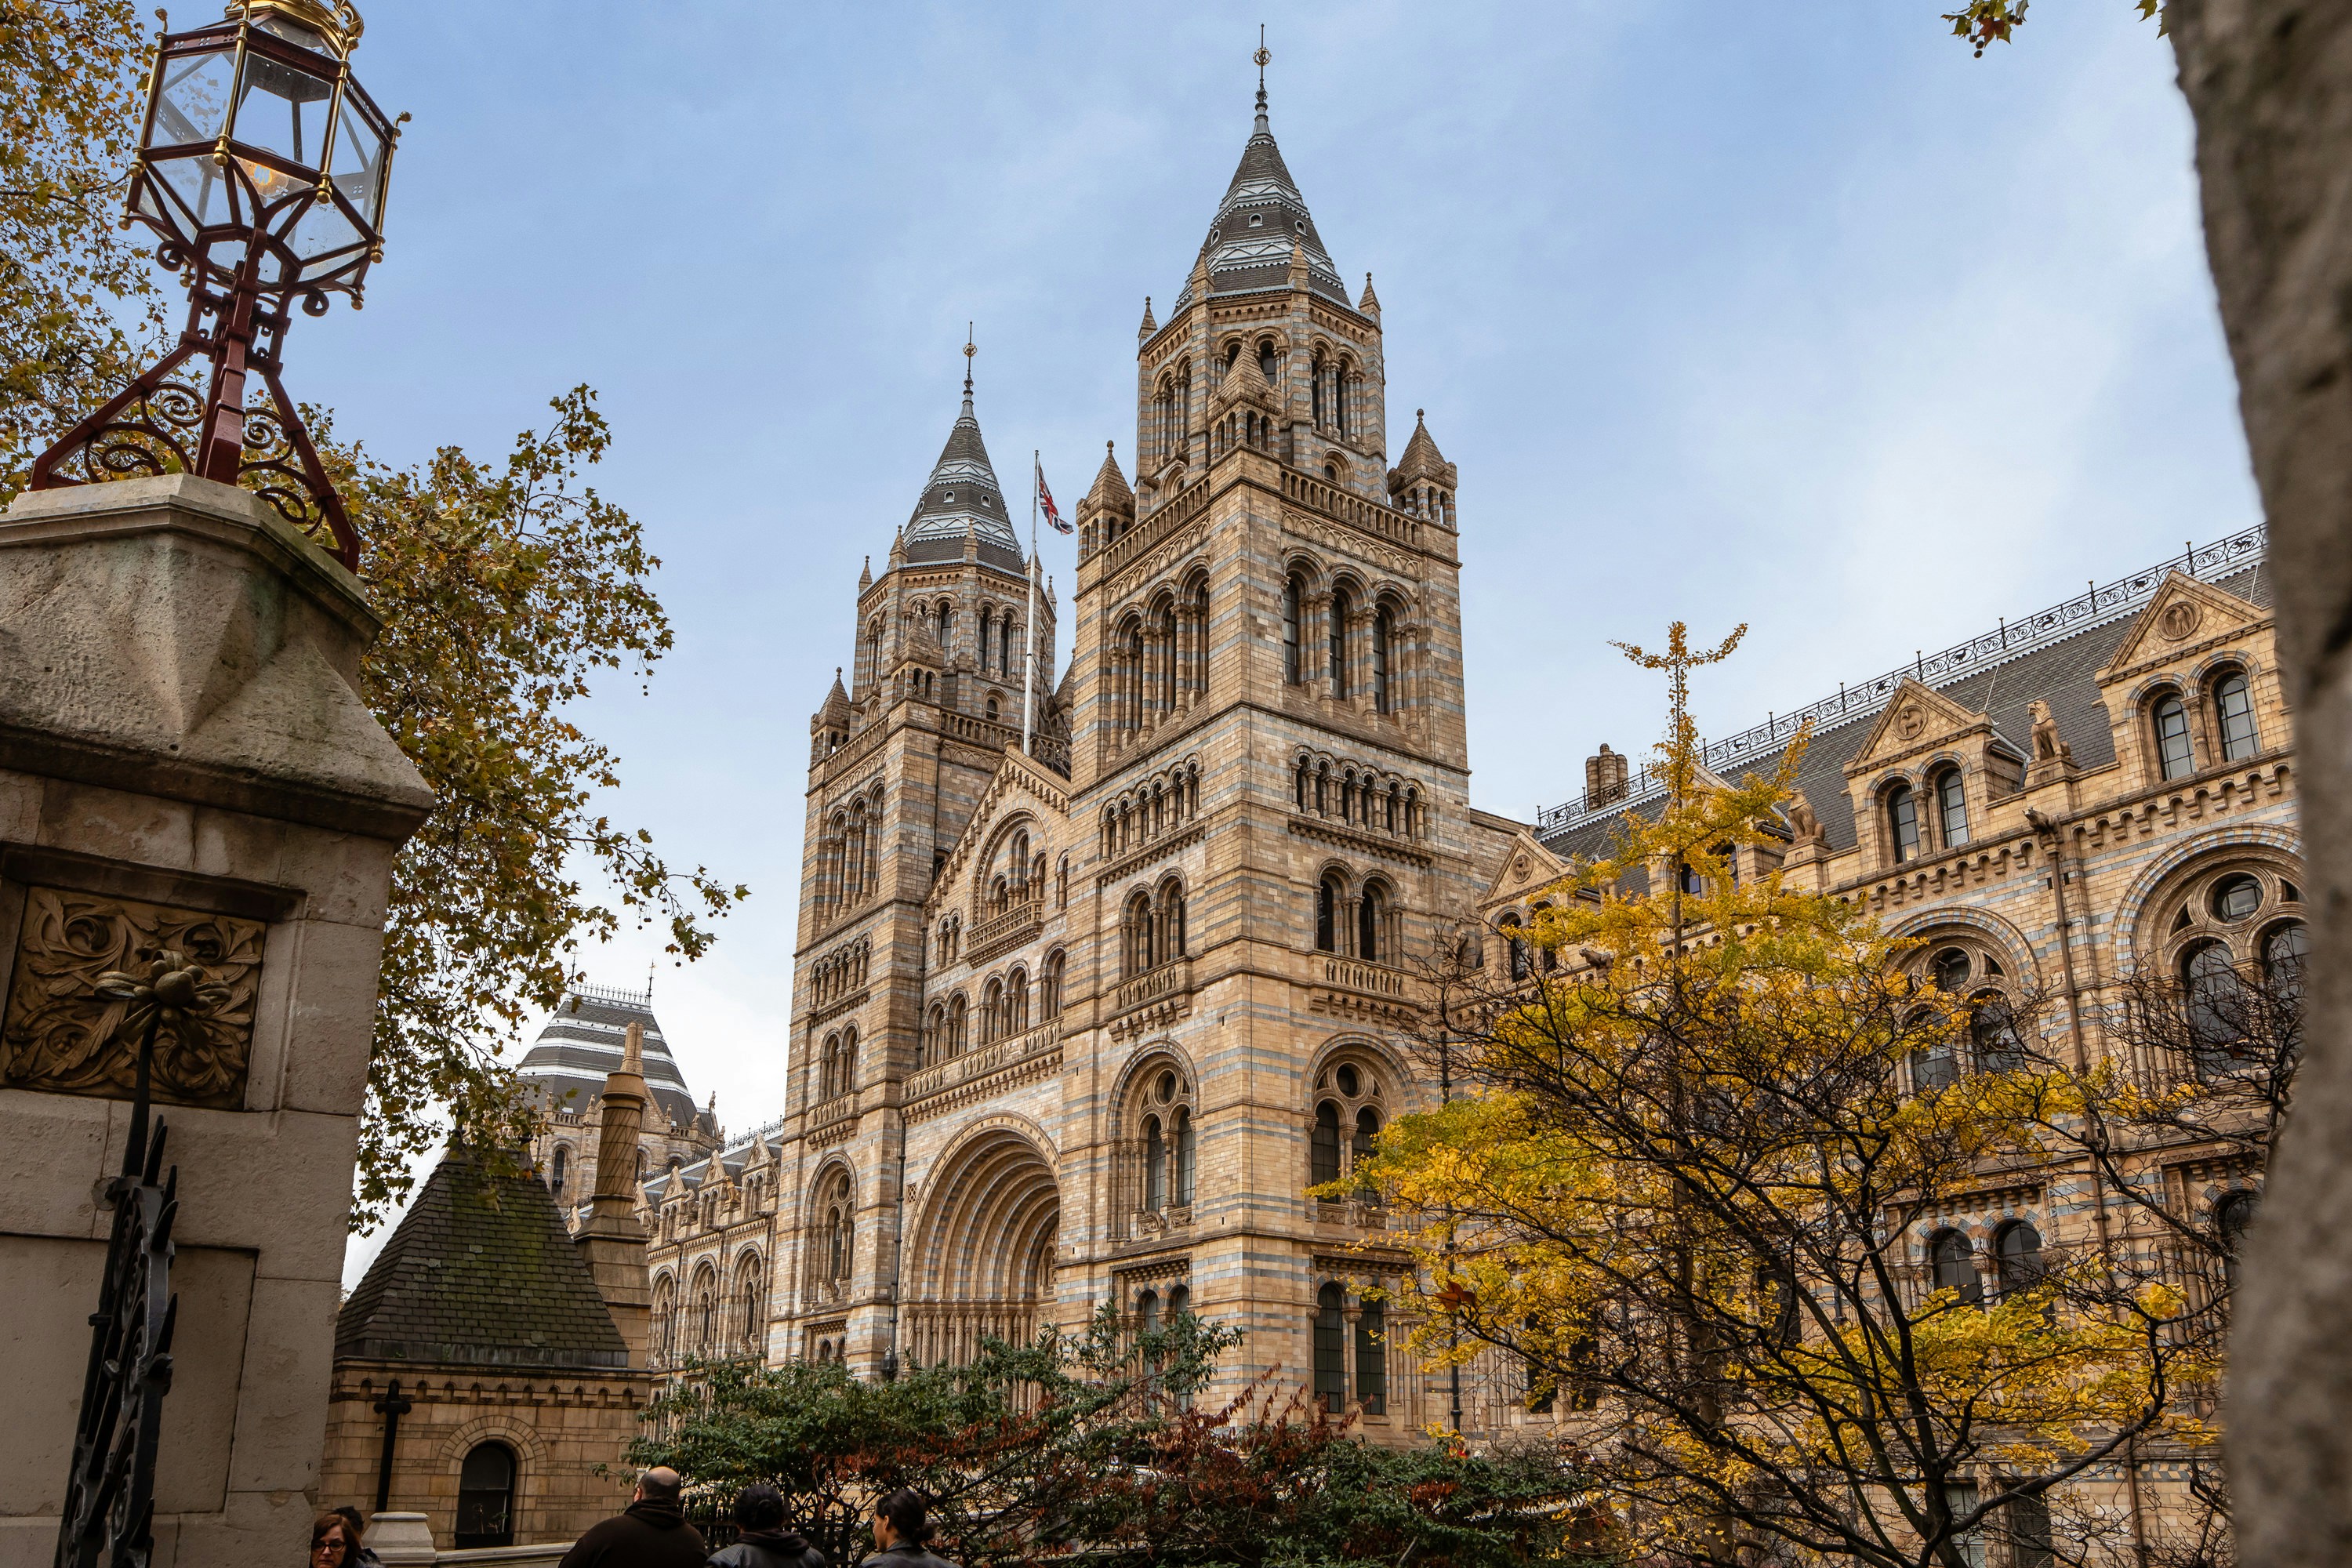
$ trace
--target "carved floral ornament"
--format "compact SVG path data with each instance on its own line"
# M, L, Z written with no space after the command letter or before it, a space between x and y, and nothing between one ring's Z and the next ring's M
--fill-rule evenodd
M139 1040L151 1016L157 1022L151 1091L158 1102L234 1110L243 1104L265 926L257 921L38 887L28 889L0 1045L0 1087L126 1100L133 1090Z

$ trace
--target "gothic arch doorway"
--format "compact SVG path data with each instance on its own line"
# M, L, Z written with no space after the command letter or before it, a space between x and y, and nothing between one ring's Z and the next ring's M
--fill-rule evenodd
M977 1129L947 1152L939 1168L913 1259L905 1338L907 1353L920 1364L969 1361L985 1336L1024 1343L1050 1321L1060 1204L1055 1168L1037 1142L1014 1128Z

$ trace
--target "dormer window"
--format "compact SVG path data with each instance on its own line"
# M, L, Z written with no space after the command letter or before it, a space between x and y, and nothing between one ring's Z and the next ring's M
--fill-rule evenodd
M1263 226L1264 218L1264 214L1252 214L1249 219L1249 226L1255 228Z
M942 499L944 503L953 503L955 500L955 493L951 490L944 493Z

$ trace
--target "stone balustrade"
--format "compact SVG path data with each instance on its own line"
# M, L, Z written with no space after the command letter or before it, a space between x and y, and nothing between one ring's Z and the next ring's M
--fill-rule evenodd
M907 1100L909 1105L975 1080L1059 1047L1062 1037L1062 1023L1057 1017L1034 1026L1025 1032L919 1070L907 1080Z
M1042 928L1045 907L1045 888L1041 885L1025 896L1014 900L1004 910L973 925L966 934L963 963L982 964L1033 938Z

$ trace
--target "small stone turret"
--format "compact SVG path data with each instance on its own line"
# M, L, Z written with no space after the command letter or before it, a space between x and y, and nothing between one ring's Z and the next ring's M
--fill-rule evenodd
M1425 426L1425 411L1416 409L1416 428L1404 448L1397 467L1389 471L1386 483L1393 504L1402 510L1451 529L1454 524L1454 495L1459 475L1455 465L1445 460Z
M1081 551L1089 553L1113 542L1133 526L1138 502L1116 459L1115 442L1106 441L1106 456L1078 509Z

